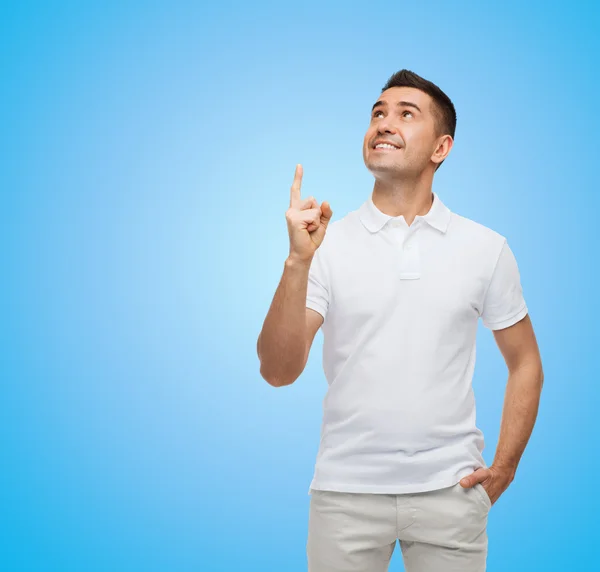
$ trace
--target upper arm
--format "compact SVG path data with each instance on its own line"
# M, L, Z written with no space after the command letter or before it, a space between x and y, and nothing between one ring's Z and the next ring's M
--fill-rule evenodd
M307 307L306 310L306 346L305 351L304 366L306 365L312 344L317 332L324 321L324 317L319 312Z
M492 330L496 342L503 356L509 371L513 371L525 365L541 366L539 351L523 293L517 260L505 239L495 266L485 298L481 317L485 326Z
M509 371L514 371L524 366L532 365L541 368L541 360L538 346L529 314L509 327L492 331L496 342L503 356Z

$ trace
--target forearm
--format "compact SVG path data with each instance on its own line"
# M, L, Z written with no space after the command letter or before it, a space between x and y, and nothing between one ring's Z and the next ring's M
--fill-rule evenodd
M543 381L543 375L541 364L528 364L510 372L507 385L501 423L500 434L493 465L506 471L513 479L516 472L517 466L528 442L534 426L537 415Z
M283 274L264 322L257 344L257 351L261 364L260 373L271 385L278 386L287 385L291 383L301 374L305 364L306 340L306 302L309 270L311 262L289 258L285 261Z

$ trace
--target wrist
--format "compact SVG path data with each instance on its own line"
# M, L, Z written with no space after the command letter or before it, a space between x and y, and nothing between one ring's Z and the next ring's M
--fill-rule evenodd
M510 482L514 479L516 472L516 467L500 463L493 463L490 467L493 471L500 475Z
M285 261L285 266L291 268L309 268L311 264L313 258L312 254L309 258L301 257L296 254L290 253Z

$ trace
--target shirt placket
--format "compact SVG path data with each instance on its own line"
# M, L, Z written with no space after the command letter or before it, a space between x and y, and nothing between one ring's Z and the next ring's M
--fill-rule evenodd
M398 218L393 221L391 225L397 247L399 270L399 278L404 279L419 279L421 274L419 245L417 229L418 224L416 221L409 227L403 219Z

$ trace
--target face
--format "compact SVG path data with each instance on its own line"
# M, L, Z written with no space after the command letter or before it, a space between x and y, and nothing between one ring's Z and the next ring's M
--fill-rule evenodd
M426 93L412 87L394 87L385 91L380 95L371 112L370 123L363 142L363 157L366 165L376 178L392 178L398 175L418 176L428 167L433 170L448 154L452 145L452 139L450 135L436 137L434 116L432 112L433 99ZM393 147L376 147L378 142L389 142Z

